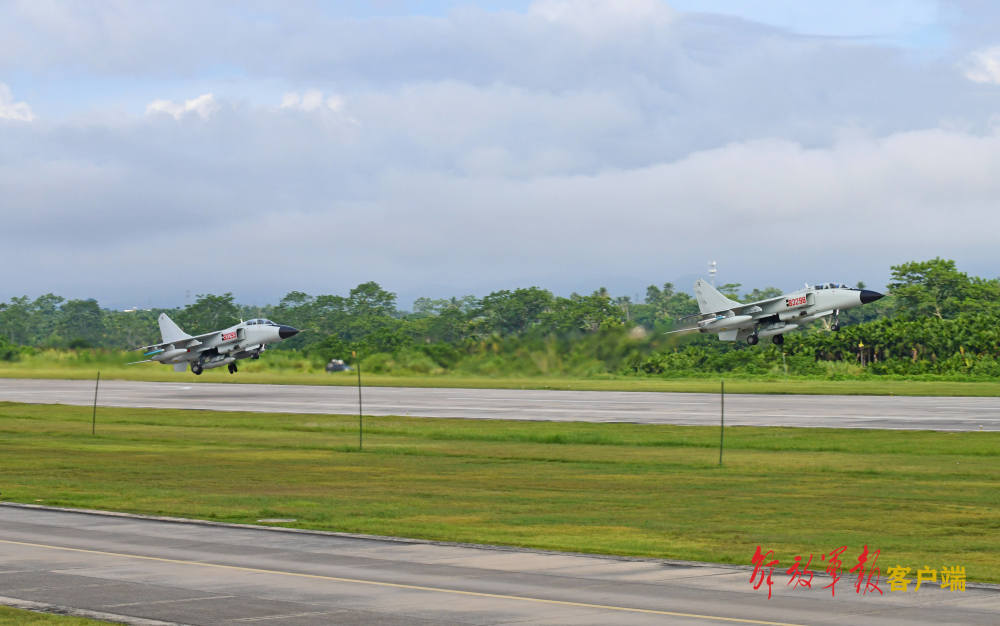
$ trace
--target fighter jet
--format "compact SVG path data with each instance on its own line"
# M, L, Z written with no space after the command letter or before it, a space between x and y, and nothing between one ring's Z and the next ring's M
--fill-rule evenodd
M248 358L258 359L267 346L295 335L300 331L292 327L280 325L266 319L252 319L221 330L194 336L186 333L164 312L158 319L162 339L161 343L139 348L147 359L130 363L156 362L173 365L175 371L182 372L189 366L193 374L199 375L205 370L227 365L230 375L237 372L236 360Z
M820 318L832 316L831 330L839 330L839 311L875 301L883 297L881 293L865 289L850 288L845 285L830 283L812 286L807 285L804 289L759 301L745 304L731 300L700 278L695 282L694 290L701 314L681 318L689 326L670 332L675 333L716 333L721 341L745 340L749 345L756 345L761 337L772 337L773 344L781 345L784 341L784 334Z

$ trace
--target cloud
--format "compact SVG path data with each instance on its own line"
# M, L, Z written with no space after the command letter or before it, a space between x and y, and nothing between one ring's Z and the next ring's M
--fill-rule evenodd
M168 100L155 100L146 106L146 115L161 113L169 115L178 120L187 114L193 113L205 120L220 108L212 93L206 93L192 99L186 100L182 103Z
M309 112L314 111L323 106L334 112L338 112L342 110L344 106L344 102L343 98L335 94L325 98L323 92L315 89L307 90L301 94L297 92L289 92L284 94L279 108L286 109L295 109Z
M539 0L530 6L528 15L540 17L549 22L570 27L589 38L600 39L621 36L624 31L646 30L662 28L672 21L675 14L666 4L658 0Z
M30 122L34 121L36 118L30 106L24 102L14 102L12 92L6 84L0 82L0 119L5 119L17 121Z
M1000 84L1000 46L994 46L973 52L967 58L965 62L964 76L973 82L984 83Z
M347 129L304 115L280 115L272 108L237 108L198 125L162 125L149 118L118 127L30 129L24 125L0 151L0 184L5 190L1 213L9 243L0 250L0 263L12 264L26 256L43 260L29 274L12 276L4 288L10 294L55 291L74 298L127 292L122 303L143 299L150 288L167 304L181 302L186 289L196 293L232 291L243 301L268 302L295 288L312 293L340 293L370 278L408 298L475 293L535 284L565 293L607 286L615 293L641 294L646 285L701 271L708 258L717 258L726 281L792 287L804 280L866 281L874 286L887 277L889 264L939 255L958 259L965 270L991 276L1000 216L992 209L1000 190L1000 135L930 128L880 137L858 131L844 132L828 147L781 139L752 139L632 166L579 168L575 165L517 171L514 164L559 145L558 132L531 146L512 141L490 150L507 132L502 125L465 143L461 131L443 154L409 145L396 134L418 126L405 119L387 123L400 110L425 109L426 119L455 117L464 105L443 111L422 100L402 100L395 109L364 108L369 123ZM479 96L501 110L556 112L558 102L504 100L503 91L487 90ZM443 164L479 158L479 168L458 169ZM8 158L18 147L32 150L31 160ZM70 250L75 262L71 272L60 261ZM407 137L412 142L430 142L420 134Z
M75 76L56 93L41 78L29 94L47 124L5 124L0 149L1 266L39 258L38 264L0 285L0 297L50 291L73 297L118 297L130 305L155 292L163 305L181 303L183 294L234 291L242 301L272 302L291 289L332 294L373 278L406 296L444 296L537 284L564 293L607 286L615 293L641 293L646 285L701 271L709 257L718 259L725 281L790 287L807 280L880 283L893 263L939 255L955 257L968 272L995 275L995 199L1000 193L1000 140L993 128L996 96L955 69L969 48L991 51L982 41L943 57L916 57L883 42L802 36L734 17L676 12L657 0L570 2L546 0L521 13L462 8L437 16L348 19L288 5L163 3L77 4L0 3L0 71L15 58L34 77ZM42 94L77 97L96 94L111 103L49 122Z

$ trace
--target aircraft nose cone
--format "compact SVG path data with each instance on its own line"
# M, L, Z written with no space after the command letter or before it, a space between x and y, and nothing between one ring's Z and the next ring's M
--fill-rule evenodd
M861 303L864 304L872 302L882 298L884 294L869 290L861 290L860 297Z
M299 333L300 331L294 327L286 326L280 326L278 331L280 339L286 339L291 337Z

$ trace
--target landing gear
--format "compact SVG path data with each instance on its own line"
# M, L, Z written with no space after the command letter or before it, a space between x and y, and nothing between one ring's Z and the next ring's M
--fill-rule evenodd
M746 341L748 345L757 345L759 338L756 332L746 337Z
M238 370L237 366L235 363L232 363L228 364L228 370L230 374L235 374Z
M254 353L251 358L255 360L259 359L260 357L260 353L258 352L256 353Z
M193 374L197 375L201 375L203 371L201 364L196 362L192 362L190 367Z
M831 326L831 331L839 331L841 327L839 320L839 310L835 310L834 313L833 320Z
M784 341L784 336L781 334L777 334L772 337L772 340L773 344L778 345L783 345Z

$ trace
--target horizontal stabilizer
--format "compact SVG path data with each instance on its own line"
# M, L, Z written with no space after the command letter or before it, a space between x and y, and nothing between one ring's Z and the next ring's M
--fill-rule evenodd
M690 328L685 328L668 331L664 332L664 334L690 333L694 333L699 332L699 329L695 327L688 327Z
M151 359L140 360L142 361L130 362L126 364L128 365L143 363L150 362L154 362L154 360L152 359Z

